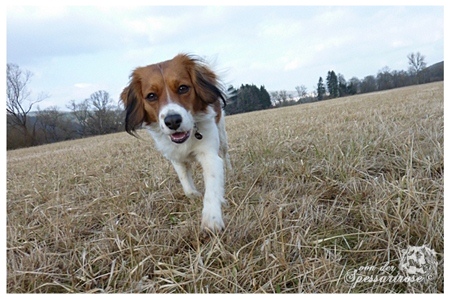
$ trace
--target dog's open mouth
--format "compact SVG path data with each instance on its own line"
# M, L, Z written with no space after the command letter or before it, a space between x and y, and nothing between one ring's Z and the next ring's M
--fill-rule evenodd
M186 141L190 136L190 132L188 131L186 132L177 132L173 134L170 135L170 137L172 142L180 144Z

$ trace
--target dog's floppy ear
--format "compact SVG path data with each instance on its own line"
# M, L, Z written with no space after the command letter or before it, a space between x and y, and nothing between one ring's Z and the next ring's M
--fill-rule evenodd
M142 125L145 119L145 113L142 100L140 97L140 92L138 88L140 84L132 79L127 87L125 87L120 96L121 99L125 106L126 113L125 124L125 130L131 135L135 136L135 130Z
M194 60L194 66L193 75L194 87L198 95L202 101L208 104L212 104L221 99L225 108L226 104L225 95L221 88L216 76L206 65L198 60Z

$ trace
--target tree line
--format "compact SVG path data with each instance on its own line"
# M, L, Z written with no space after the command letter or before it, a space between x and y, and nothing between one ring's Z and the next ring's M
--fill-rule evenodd
M16 64L7 64L7 98L6 102L7 122L7 149L12 149L92 136L124 131L124 110L119 103L115 104L108 93L102 90L92 93L89 98L79 101L72 100L66 107L69 111L62 111L55 106L44 109L38 107L38 103L49 97L42 92L33 99L28 87L33 73L20 69ZM252 84L243 84L237 89L230 85L227 91L228 96L227 103L224 109L227 115L311 102L340 97L389 89L411 85L443 80L443 61L427 68L424 56L419 53L412 53L407 56L409 67L408 71L391 71L387 66L380 70L376 76L370 75L360 79L353 77L347 81L343 75L332 70L328 71L325 80L320 77L316 87L310 93L304 85L295 86L297 94L289 93L285 90L268 92L264 86L258 87Z
M231 88L231 98L232 106L226 109L227 114L232 114L246 112L274 107L280 107L306 103L341 97L390 89L444 80L444 69L443 62L437 63L428 68L424 57L420 52L407 54L408 63L409 67L407 71L401 70L395 70L391 71L387 66L378 71L377 75L369 75L361 79L354 77L347 81L343 74L337 73L333 70L328 71L324 78L320 77L316 86L309 93L305 85L300 85L295 87L297 93L291 93L284 90L270 92L270 105L268 105L266 90L263 85L259 90L256 86L243 85L238 89Z
M415 53L411 53L407 56L409 68L408 71L398 70L391 71L387 66L381 69L376 76L372 75L366 76L361 80L354 76L347 82L342 74L336 74L334 70L328 71L326 78L326 82L320 77L315 91L317 100L341 97L351 95L385 90L407 86L416 84L420 84L443 80L443 62L439 63L427 68L425 57L419 52Z
M86 137L123 131L125 115L123 109L114 103L107 91L96 91L88 98L80 102L73 100L66 107L69 111L61 111L56 105L45 109L40 109L37 105L49 96L45 94L39 94L36 98L32 98L28 86L32 76L32 72L21 70L16 64L7 64L7 98L6 102L7 118L7 149L12 149ZM34 106L38 109L33 110Z
M236 89L232 86L229 87L227 91L227 104L224 109L227 115L235 114L267 109L272 106L271 97L267 90L266 90L264 86L258 87L252 84L252 85L247 84L245 85L242 84L240 88Z

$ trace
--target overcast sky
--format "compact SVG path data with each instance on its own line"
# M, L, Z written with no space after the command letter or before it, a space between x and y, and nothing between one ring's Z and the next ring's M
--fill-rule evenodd
M374 75L386 65L392 70L408 70L407 54L420 51L428 65L442 61L444 57L444 6L231 6L127 6L7 6L7 62L17 64L20 68L31 71L34 75L30 84L34 96L43 91L51 97L39 104L41 108L55 105L64 110L70 100L82 101L96 91L105 89L116 102L132 70L137 67L169 59L181 52L196 54L211 61L225 83L238 87L242 84L264 85L269 91L282 90L295 91L295 86L305 85L310 93L321 75L324 79L329 69L342 74L348 80L354 76L361 79L368 75Z

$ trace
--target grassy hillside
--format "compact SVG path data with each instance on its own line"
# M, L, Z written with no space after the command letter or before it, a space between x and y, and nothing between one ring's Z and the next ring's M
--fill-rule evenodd
M7 152L7 292L158 292L162 293L205 292L282 292L443 292L443 171L443 82L430 84L297 106L226 117L233 171L227 175L226 196L228 203L224 210L226 230L215 237L205 238L199 230L202 202L185 198L173 168L153 147L153 143L143 130L141 140L122 133ZM420 246L424 244L435 250L439 262L438 275L428 283L377 281L352 283L351 272L360 275L399 275L399 258L408 245ZM202 191L201 171L197 167L196 182ZM374 266L369 270L361 270L360 266Z

